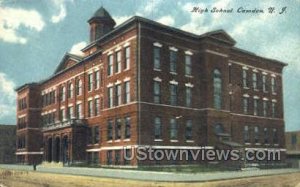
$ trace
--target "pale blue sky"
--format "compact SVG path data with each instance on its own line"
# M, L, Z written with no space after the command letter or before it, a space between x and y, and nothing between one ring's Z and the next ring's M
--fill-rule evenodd
M87 21L94 12L102 5L108 10L118 24L135 15L142 16L181 29L199 34L218 29L225 29L237 42L236 46L263 56L276 59L289 64L284 71L284 93L286 130L300 130L300 20L300 0L281 0L269 1L253 0L249 1L237 0L196 1L152 0L101 0L43 0L39 1L33 0L0 0L0 123L15 124L15 97L14 88L25 83L43 79L51 75L65 53L71 51L78 54L79 49L85 46L88 41L89 29ZM210 9L214 7L228 9L233 8L233 14L190 13L193 6ZM263 9L265 14L242 14L235 11L240 7L247 9ZM269 7L275 7L275 14L267 13ZM286 7L286 12L282 14L277 13L282 7Z

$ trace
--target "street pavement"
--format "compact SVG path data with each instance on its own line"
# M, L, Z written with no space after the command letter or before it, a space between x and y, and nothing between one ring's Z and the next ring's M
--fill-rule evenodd
M215 172L189 173L159 172L147 171L120 169L96 168L70 167L51 167L37 166L37 172L41 172L62 174L66 174L86 176L101 177L111 178L130 179L136 180L155 181L159 181L190 182L199 182L219 180L224 180L240 178L251 177L272 175L285 174L291 173L300 172L300 169L280 169L258 170L235 171ZM10 165L0 164L0 168L5 169L20 170L33 171L33 167L26 165Z

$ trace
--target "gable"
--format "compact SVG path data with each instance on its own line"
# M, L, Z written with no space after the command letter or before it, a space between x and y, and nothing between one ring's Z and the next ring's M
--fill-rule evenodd
M69 68L80 62L82 59L82 57L67 53L63 58L58 66L55 71L54 74L56 74Z
M236 41L228 34L223 30L217 30L219 31L215 31L208 33L208 36L222 41L227 43L233 46L234 44L235 46Z
M67 69L76 64L77 62L71 59L68 59L64 64L65 65L61 68L64 69L62 70Z

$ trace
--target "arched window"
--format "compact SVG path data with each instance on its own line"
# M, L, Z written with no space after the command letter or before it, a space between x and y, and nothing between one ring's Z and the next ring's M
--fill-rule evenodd
M217 69L215 69L213 73L213 81L214 93L213 91L214 95L214 108L220 110L222 105L222 85L221 72Z

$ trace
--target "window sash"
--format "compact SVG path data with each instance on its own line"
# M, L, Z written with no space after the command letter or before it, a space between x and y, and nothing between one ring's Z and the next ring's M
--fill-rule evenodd
M113 55L109 55L108 58L108 76L112 75L113 73Z
M93 113L93 103L91 99L89 102L88 100L88 117L92 117Z
M186 122L185 135L186 140L191 140L192 138L192 120L189 120Z
M94 102L95 102L95 116L99 115L100 113L100 99L98 98L96 98Z
M154 69L160 69L160 63L161 65L160 60L160 48L156 47L154 47L154 56L153 54L154 58Z
M170 139L173 140L177 140L178 136L178 131L177 127L178 129L176 119L171 119L170 122Z
M121 96L121 85L119 84L117 85L116 86L116 90L115 88L116 94L116 106L122 105L120 104L122 103Z
M177 66L177 52L174 51L170 51L170 72L176 72Z
M160 101L161 95L161 87L160 82L156 81L154 81L154 103L158 103L162 102Z
M177 105L177 85L171 84L170 85L170 104L173 105Z
M154 133L155 139L161 139L162 137L162 131L161 118L157 117L156 117L154 121Z
M101 72L97 71L95 73L95 89L98 89L100 86L100 73Z
M189 107L191 106L192 100L192 89L190 87L186 87L186 106Z
M186 55L185 58L185 74L189 76L192 74L192 65L191 56L190 55Z
M130 83L131 82L127 81L125 83L125 88L124 101L125 103L129 103L130 101Z
M125 50L125 65L124 69L129 69L130 67L130 47L126 47Z
M125 120L125 138L127 139L131 137L131 118L130 117L126 117Z
M113 107L113 87L109 87L108 90L108 106L109 108Z
M121 61L121 51L117 51L116 54L116 64L117 62L116 67L116 73L122 72L121 71L121 64L122 66Z

